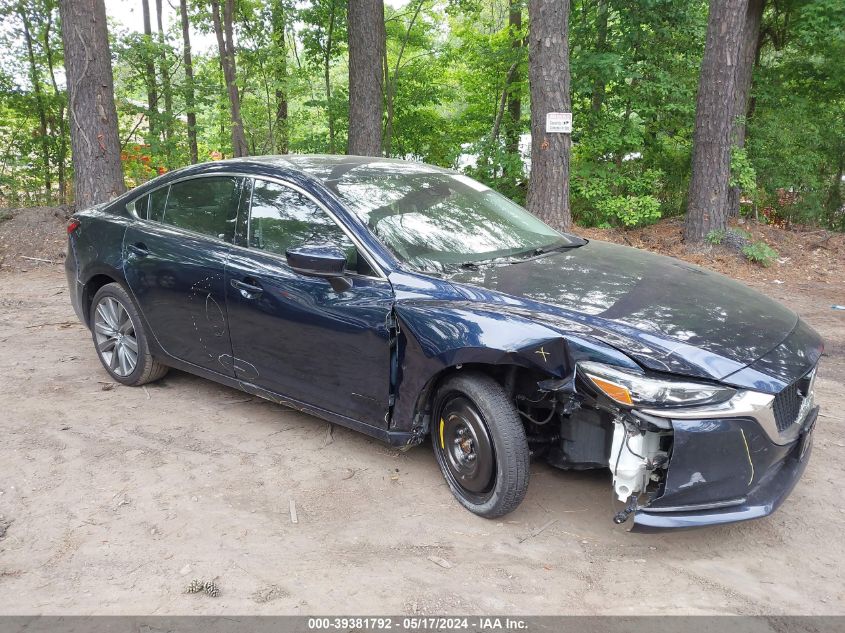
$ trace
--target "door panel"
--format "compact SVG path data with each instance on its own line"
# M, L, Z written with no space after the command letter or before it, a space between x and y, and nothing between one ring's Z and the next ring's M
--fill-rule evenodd
M369 265L333 218L311 199L300 192L280 184L255 179L245 242L250 249L234 248L226 267L226 293L236 376L270 391L376 426L384 427L390 389L390 341L387 323L394 297L390 282L363 273L372 273ZM286 249L306 244L332 244L346 251L352 288L340 293L334 291L327 280L295 273L287 264L284 256Z
M183 181L152 193L147 204L136 204L136 212L151 215L161 221L138 221L129 226L124 238L124 273L141 311L162 348L175 358L230 376L235 375L230 361L232 352L226 311L225 264L232 247L220 239L232 239L241 180L230 176ZM204 231L215 234L207 238L192 231Z
M393 302L393 290L388 281L352 275L353 288L338 295L326 280L296 274L278 257L256 251L234 249L227 263L226 282L227 301L236 375L243 380L277 393L377 426L386 426L384 418L388 408L390 353L387 319ZM235 283L260 288L260 293L235 287Z
M128 228L125 237L125 275L142 313L152 329L155 337L166 352L179 359L232 376L231 368L221 364L217 359L222 355L231 353L226 313L224 278L224 267L231 248L224 244L192 236L166 226L152 223L137 223ZM141 256L134 250L142 248L148 252Z

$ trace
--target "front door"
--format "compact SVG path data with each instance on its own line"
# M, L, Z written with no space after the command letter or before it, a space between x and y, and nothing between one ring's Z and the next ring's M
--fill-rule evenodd
M227 375L233 375L224 281L225 264L231 250L242 179L230 176L214 176L183 180L154 191L148 196L136 202L135 209L141 219L129 226L124 238L124 273L142 313L161 347L174 358Z
M299 191L276 182L255 179L246 239L248 248L234 248L226 267L226 292L236 376L243 380L278 394L372 425L385 428L390 388L390 337L388 323L394 296L388 280L378 277L340 226L316 201ZM326 280L295 273L286 263L285 250L305 244L333 244L346 250L351 288L339 293Z

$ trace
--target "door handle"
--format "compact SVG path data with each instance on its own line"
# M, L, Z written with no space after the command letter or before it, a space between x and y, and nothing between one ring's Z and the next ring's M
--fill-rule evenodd
M232 279L231 282L232 287L241 291L242 295L246 298L253 298L263 292L263 288L259 286L247 283L236 279Z
M140 243L130 244L126 249L132 254L138 257L145 257L149 255L149 251L145 244L138 242Z

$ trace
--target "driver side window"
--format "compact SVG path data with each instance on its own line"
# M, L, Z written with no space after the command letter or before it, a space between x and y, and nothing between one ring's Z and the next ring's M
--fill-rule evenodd
M248 232L248 243L249 247L285 256L286 250L306 244L329 244L339 247L347 253L347 270L364 274L372 274L360 270L358 254L355 245L333 219L311 200L297 191L278 183L255 179L254 184ZM362 257L362 264L369 269Z

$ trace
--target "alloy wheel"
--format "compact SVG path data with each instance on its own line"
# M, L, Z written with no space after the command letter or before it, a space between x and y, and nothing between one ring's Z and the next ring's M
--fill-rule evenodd
M124 305L114 297L104 296L96 306L94 321L95 342L98 352L111 372L120 377L126 377L133 373L138 363L138 345L134 325Z

